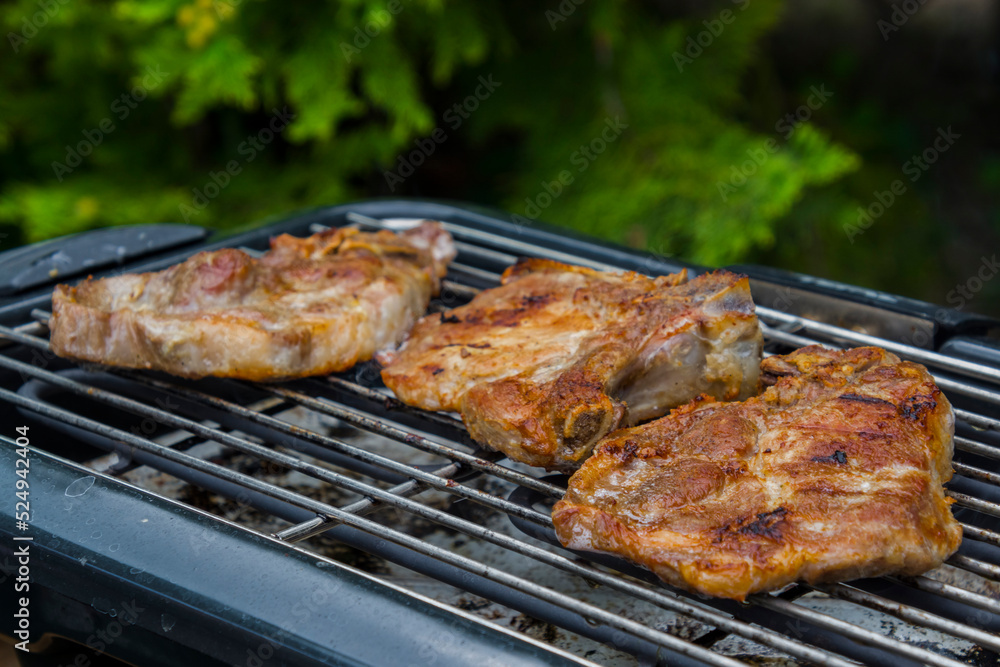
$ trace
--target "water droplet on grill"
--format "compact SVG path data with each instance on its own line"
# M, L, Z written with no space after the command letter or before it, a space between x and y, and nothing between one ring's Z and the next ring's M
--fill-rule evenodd
M101 538L102 536L102 532L100 531L95 531L90 535L91 539L96 540Z
M118 551L120 547L120 543L114 543L109 546L109 551L113 552Z
M86 476L76 480L69 484L65 491L65 495L71 497L78 497L84 495L93 485L95 481L95 476Z
M165 613L161 615L161 626L164 632L169 632L174 626L176 622L176 618L169 614Z
M129 569L130 574L139 574L145 571L145 569L140 567L133 567Z

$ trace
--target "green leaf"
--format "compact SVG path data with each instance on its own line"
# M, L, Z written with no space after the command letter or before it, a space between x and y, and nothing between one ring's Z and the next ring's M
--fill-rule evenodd
M200 119L208 109L218 104L234 106L246 110L254 109L258 99L254 86L254 77L262 66L262 60L251 53L235 35L222 34L212 39L201 53L191 59L182 76L182 81L174 112L174 121L180 124L190 124Z

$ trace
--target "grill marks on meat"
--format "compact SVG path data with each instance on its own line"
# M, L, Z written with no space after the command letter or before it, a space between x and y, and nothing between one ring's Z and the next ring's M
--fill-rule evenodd
M762 340L746 278L722 271L688 280L686 273L652 279L639 274L602 272L546 260L523 260L503 273L500 287L484 291L466 305L420 320L399 353L384 355L383 381L403 402L426 409L460 412L473 438L521 462L569 472L579 466L601 437L622 425L656 417L702 393L730 399L750 395L757 381Z
M426 308L455 252L452 239L439 223L427 222L400 234L384 231L369 234L348 228L328 230L302 239L283 234L271 240L271 249L258 259L234 248L203 252L161 272L85 280L75 287L60 285L55 289L50 327L52 348L58 355L111 365L161 370L184 377L220 376L256 380L272 380L342 371L388 347L396 345Z
M651 423L612 434L571 479L565 497L554 507L553 518L560 541L569 548L615 553L649 568L667 583L706 594L742 600L750 593L776 589L794 581L829 582L893 573L915 575L938 566L959 547L961 532L941 487L951 476L954 422L952 409L925 369L875 347L832 352L814 345L782 357L767 358L762 365L765 393L741 403L692 402Z

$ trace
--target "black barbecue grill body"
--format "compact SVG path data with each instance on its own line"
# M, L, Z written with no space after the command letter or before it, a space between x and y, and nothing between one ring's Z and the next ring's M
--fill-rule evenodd
M274 498L202 477L159 457L0 399L1 436L15 437L14 426L29 423L32 443L32 497L35 565L32 574L34 630L52 635L49 652L54 664L68 664L80 654L93 661L106 654L137 664L345 664L572 664L578 659L391 587L364 573L308 555L279 542L82 467L79 463L112 448L194 483L204 482L293 523L306 522L317 515ZM0 325L14 329L50 307L51 285L37 268L58 264L58 281L72 282L86 275L161 270L200 251L233 246L262 251L275 234L309 235L319 226L339 226L358 221L357 215L375 219L437 219L460 226L474 240L483 234L507 238L507 259L487 253L464 258L472 268L452 279L476 289L492 285L488 276L505 270L511 253L530 255L539 248L548 256L656 274L704 268L686 262L600 243L540 224L518 225L505 214L468 205L402 199L367 201L316 210L233 235L209 237L192 226L123 229L121 244L105 229L99 242L81 253L86 234L61 247L58 240L41 251L0 258ZM836 315L834 325L864 328L925 350L936 350L994 368L1000 367L997 321L912 300L760 267L742 266L733 268L751 276L755 299L785 313L821 308ZM486 597L615 646L649 661L668 659L671 664L703 664L643 639L605 628L582 615L528 598L485 577L449 568L346 524L327 529L337 539ZM156 402L155 389L77 366L30 345L14 345L0 354L78 382ZM873 664L917 664L806 624L794 626L807 642ZM60 390L8 367L0 370L0 388L16 391L23 400L78 406ZM312 446L231 418L196 402L184 409L232 428L309 453ZM384 411L380 395L351 393L305 381L288 385L359 410ZM242 406L262 398L255 388L221 380L188 384ZM720 602L716 607L740 619L787 634L788 620L760 609ZM392 415L401 424L473 446L467 435L405 411ZM94 651L93 636L132 606L143 610L120 636ZM12 558L15 530L10 498L0 498L0 560ZM904 590L878 580L867 587L927 608L927 592ZM1000 491L975 480L959 480L957 490L1000 504ZM406 478L347 459L345 467L393 484ZM958 407L989 414L997 408L972 393L952 399ZM1000 565L996 546L968 542L963 553ZM86 415L115 428L129 429L115 408ZM944 600L937 609L943 617L961 620L969 608ZM551 533L511 516L520 531L549 542ZM0 470L13 471L13 448L0 442ZM520 488L510 498L531 508L543 500ZM992 633L1000 630L996 616L987 614L979 625ZM992 471L993 459L967 455L965 460ZM997 432L976 434L987 445L1000 446ZM72 485L89 476L91 486L78 495ZM612 560L608 563L641 579L649 578ZM3 585L1 595L11 598L13 588Z

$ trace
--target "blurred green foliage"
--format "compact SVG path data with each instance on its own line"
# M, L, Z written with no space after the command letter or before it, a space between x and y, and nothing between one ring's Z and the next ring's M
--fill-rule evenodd
M845 232L876 189L888 187L911 152L923 149L938 124L969 120L961 91L924 95L924 70L910 66L927 36L909 28L918 51L902 49L896 57L903 64L872 92L862 89L870 70L846 44L865 27L877 49L886 49L871 17L859 12L860 3L800 5L790 13L782 0L716 0L710 3L603 0L353 0L287 3L264 0L17 0L0 5L6 52L0 64L0 225L25 243L105 225L174 220L228 229L308 207L379 195L420 195L477 201L626 244L711 265L758 261L940 301L978 260L978 248L954 250L955 237L941 223L940 178L972 183L981 204L992 198L1000 160L969 154L977 139L967 139L950 159L961 171L939 166L862 236L851 240ZM996 234L1000 215L982 223L968 222L965 234ZM806 45L839 31L841 44L814 49ZM950 247L947 262L912 262ZM797 66L801 53L834 54ZM920 72L908 93L900 71ZM907 35L893 36L893 47L905 45ZM292 115L288 127L274 118Z
M0 62L0 84L7 93L0 101L1 221L21 227L28 242L104 225L187 218L194 223L225 227L296 209L370 194L371 175L398 168L397 158L438 127L451 134L441 110L473 93L478 75L490 73L501 86L456 130L473 146L505 136L516 137L512 166L491 175L495 201L518 213L566 169L574 178L540 216L610 239L714 264L738 261L756 247L771 245L787 213L810 187L822 187L858 167L858 158L809 123L797 128L786 142L779 133L754 131L741 121L741 81L755 69L760 41L777 19L782 2L722 3L703 17L664 17L650 5L593 0L580 7L568 1L548 9L522 2L434 0L351 0L340 2L279 3L260 0L45 0L17 0L0 8L0 19L12 50ZM239 149L286 106L295 117L280 138L251 153ZM582 170L570 157L600 135L607 118L627 128ZM778 146L744 183L722 197L719 186L772 137ZM824 223L835 227L845 211L829 211ZM240 171L226 179L225 166L235 159ZM32 23L47 6L51 12L42 26Z

